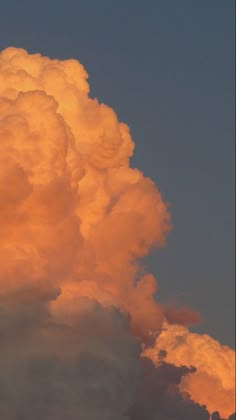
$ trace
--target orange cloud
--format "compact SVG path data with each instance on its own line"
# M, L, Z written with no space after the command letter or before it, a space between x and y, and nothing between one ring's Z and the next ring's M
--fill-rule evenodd
M185 309L163 309L154 298L157 287L156 279L141 267L140 259L154 247L162 247L171 228L168 207L154 183L137 169L128 166L134 147L128 126L120 122L112 109L89 97L88 76L83 66L75 60L52 60L39 54L28 54L24 49L8 48L0 53L0 138L1 144L0 167L0 325L1 346L0 415L7 420L37 418L33 407L37 407L38 419L46 418L61 420L79 418L86 420L121 420L125 411L134 401L135 389L140 370L140 346L137 338L147 346L157 337L156 349L166 347L171 364L196 365L197 372L182 380L180 386L183 391L188 390L195 401L228 414L233 407L232 378L230 371L233 365L232 351L203 336L192 335L186 330L181 330L183 347L176 345L176 332L172 329L175 343L163 341L162 331L164 320L186 324L197 320L197 315ZM204 345L203 366L194 351ZM215 398L205 390L214 384L217 393ZM214 376L209 369L214 365L218 369ZM147 354L153 358L151 350Z
M207 335L203 335L190 333L186 327L178 325L166 325L166 326L156 341L154 347L146 350L143 355L151 358L154 363L159 363L158 357L159 351L165 351L166 355L165 361L176 366L185 366L189 367L193 366L196 368L196 372L183 378L180 385L182 391L189 393L192 399L202 405L205 405L210 413L212 413L217 410L223 418L227 418L235 411L235 352L228 347L220 345L217 341Z

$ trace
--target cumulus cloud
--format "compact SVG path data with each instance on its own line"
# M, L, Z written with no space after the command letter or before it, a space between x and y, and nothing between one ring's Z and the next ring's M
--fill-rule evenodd
M45 282L50 277L55 285L63 290L61 300L71 287L78 295L82 281L81 293L117 305L130 313L134 329L140 334L161 326L163 318L162 311L152 297L156 287L154 279L149 276L141 278L139 264L134 260L146 254L153 245L163 246L170 224L168 210L160 194L150 179L144 177L140 171L129 168L128 162L133 150L133 145L127 125L119 123L113 110L88 97L87 75L82 66L75 60L61 61L48 59L37 54L31 56L23 50L9 48L1 53L0 90L1 133L2 145L1 163L2 207L3 214L2 221L4 236L2 246L10 251L30 247L45 267ZM141 282L134 286L134 277L140 277ZM97 283L100 291L97 297ZM29 263L25 259L24 267Z
M28 54L24 49L8 48L0 53L0 140L1 144L0 165L0 358L0 416L6 420L50 419L119 420L137 415L135 411L127 415L129 407L139 407L134 401L145 378L150 376L150 388L159 402L159 415L183 419L197 412L204 420L206 412L199 404L203 404L202 387L199 377L207 384L212 380L208 369L192 374L189 366L198 362L193 354L193 359L167 360L160 368L140 358L141 349L158 339L162 350L162 330L165 319L187 325L190 317L189 311L166 311L153 299L158 287L154 276L143 269L139 260L152 248L163 246L171 226L168 208L156 186L138 170L128 166L134 147L127 125L119 122L115 113L111 108L89 97L88 76L83 66L76 60L51 60L38 54ZM232 360L227 349L215 346L219 352L225 352L219 365L217 392L227 392L224 410L228 412L232 406L232 391L224 375L228 375ZM216 400L207 406L208 410L221 410L222 402ZM209 366L218 353L209 353ZM154 416L158 407L148 410ZM147 407L148 396L142 407ZM187 397L185 391L192 395Z
M235 390L235 352L228 347L222 345L207 335L194 334L189 332L187 328L179 325L166 325L157 339L155 345L151 348L145 350L144 355L150 357L156 365L159 362L158 355L160 351L166 352L166 361L177 366L193 366L197 369L193 374L182 378L180 387L183 392L188 392L192 399L202 405L206 405L210 413L214 412L216 408L220 415L227 418L234 412Z
M68 419L72 418L120 420L132 401L140 368L140 344L130 331L130 325L135 336L145 339L149 332L162 326L163 311L153 298L156 287L155 279L141 270L138 261L154 244L162 246L170 226L168 210L153 182L128 165L134 147L127 126L119 122L113 110L88 96L87 75L82 65L74 60L62 61L49 59L38 54L32 55L21 49L9 48L0 54L0 133L1 145L0 168L0 192L1 196L0 217L1 232L0 245L0 333L3 344L0 351L1 359L0 402L1 417L5 419Z

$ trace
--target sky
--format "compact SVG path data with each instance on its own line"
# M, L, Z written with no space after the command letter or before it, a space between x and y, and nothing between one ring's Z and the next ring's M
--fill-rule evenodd
M169 0L147 1L101 1L56 0L34 2L26 0L1 0L0 29L0 50L10 46L20 47L32 52L39 52L52 58L77 58L88 70L92 96L114 108L120 119L130 126L131 134L136 146L132 166L137 167L156 182L165 199L170 203L173 225L166 247L146 258L145 263L157 277L159 287L157 298L161 303L173 298L200 311L203 321L195 330L208 333L225 344L234 346L234 26L234 2L217 0L179 1Z

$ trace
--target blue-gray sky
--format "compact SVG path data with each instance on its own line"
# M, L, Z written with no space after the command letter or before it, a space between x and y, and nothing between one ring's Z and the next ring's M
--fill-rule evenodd
M136 149L132 163L153 179L170 203L174 227L165 249L152 254L145 262L157 277L159 284L158 299L163 302L172 297L201 311L203 322L197 329L211 334L225 344L234 345L234 21L234 0L208 0L191 1L187 0L98 0L55 0L35 2L28 0L1 0L0 23L0 50L10 46L22 47L31 52L39 52L52 58L76 58L86 67L90 76L91 94L115 109L121 119L130 126Z

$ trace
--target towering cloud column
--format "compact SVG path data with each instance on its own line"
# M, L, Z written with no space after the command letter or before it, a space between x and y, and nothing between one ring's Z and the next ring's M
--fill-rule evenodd
M230 414L233 407L233 394L232 376L228 375L233 366L233 351L204 336L200 338L181 329L183 352L179 346L179 334L174 327L169 329L172 341L164 339L165 312L153 297L157 287L155 278L141 267L140 260L154 246L163 246L171 226L168 208L156 186L138 170L128 167L134 147L127 125L119 122L113 110L89 97L88 74L77 60L51 60L38 54L30 55L24 49L8 48L0 53L0 289L0 413L3 420L30 419L50 419L117 420L135 418L137 399L144 374L153 372L157 384L163 379L163 372L169 369L168 381L163 381L164 391L160 394L160 387L154 388L158 399L163 402L156 406L151 415L156 416L162 406L162 419L168 418L165 410L167 398L183 419L183 411L201 414L205 419L206 410L196 403L207 405L208 411L219 410L222 415ZM210 344L204 348L203 368L196 356L199 341ZM147 348L156 340L154 350L145 350L153 362L143 362L141 346ZM153 352L165 349L167 357L160 367ZM223 401L214 397L216 387L218 395L223 395ZM213 376L210 367L217 366L217 373ZM177 397L170 396L171 383ZM196 365L196 374L190 369L190 365ZM221 362L214 363L218 356Z

